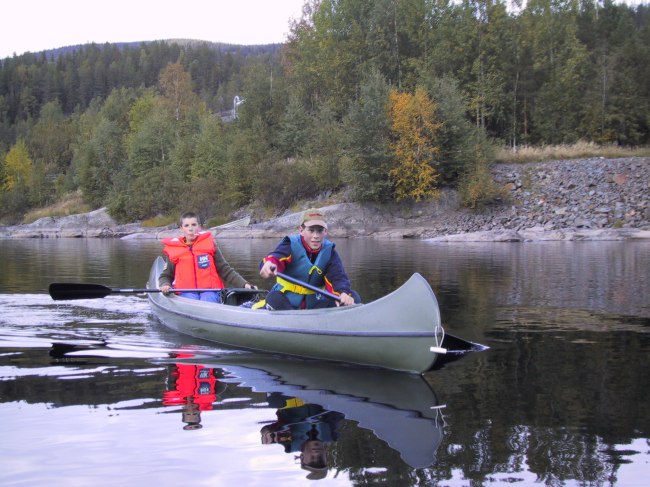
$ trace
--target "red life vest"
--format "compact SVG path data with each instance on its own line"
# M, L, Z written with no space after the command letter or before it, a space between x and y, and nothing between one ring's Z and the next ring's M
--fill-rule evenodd
M220 289L224 288L223 282L217 271L214 256L216 248L211 232L200 232L191 246L187 245L181 237L168 238L161 241L164 245L163 251L175 265L174 287L179 289L202 288L211 288Z

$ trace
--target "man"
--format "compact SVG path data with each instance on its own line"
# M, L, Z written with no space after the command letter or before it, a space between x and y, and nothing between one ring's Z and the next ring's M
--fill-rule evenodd
M284 237L275 250L261 261L260 276L265 279L275 275L276 283L266 297L266 308L275 310L323 308L338 305L344 306L362 302L359 296L352 288L341 259L332 242L326 238L328 229L325 215L318 209L309 209L303 213L298 234ZM277 275L278 272L323 289L340 297L340 303L306 288L288 281Z

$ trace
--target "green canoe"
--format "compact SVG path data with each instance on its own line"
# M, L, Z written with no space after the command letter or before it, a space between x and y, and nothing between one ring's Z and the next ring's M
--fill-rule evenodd
M388 295L367 304L312 310L271 311L263 309L256 310L236 305L208 303L160 293L148 293L154 315L165 325L181 333L234 347L385 368L416 373L422 373L432 368L439 355L446 353L443 343L444 336L437 299L427 281L416 273L400 287ZM148 288L157 288L164 261L158 257L152 266L148 283Z

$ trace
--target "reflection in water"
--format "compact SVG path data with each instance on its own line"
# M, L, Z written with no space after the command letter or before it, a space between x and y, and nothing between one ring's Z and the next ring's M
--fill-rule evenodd
M213 404L217 399L216 389L217 379L214 369L199 365L176 363L169 366L168 379L168 388L163 395L163 405L167 406L176 405L182 405L182 420L185 424L183 430L194 430L202 428L201 421L201 412L213 410ZM173 353L174 358L182 358L194 356L192 354L182 353Z
M358 447L348 448L358 442L353 428L342 426L344 421L351 421L370 432L396 452L410 468L428 468L435 464L437 451L443 438L443 419L436 396L431 387L421 376L392 371L249 353L232 353L215 356L206 355L206 350L197 349L195 353L188 350L160 352L154 361L166 370L166 390L162 391L162 405L177 413L180 405L184 431L202 428L202 413L209 412L217 420L219 412L234 402L251 401L251 395L246 389L252 390L253 395L263 395L268 407L275 409L275 418L266 420L259 432L262 444L281 444L285 453L297 453L301 467L308 472L307 479L326 478L329 469L354 464ZM94 366L112 357L115 366L117 357L114 349L99 342L88 346L55 342L48 353L55 365ZM225 394L228 385L234 386L226 399ZM130 355L137 356L141 353L132 348ZM337 458L335 466L329 458Z
M296 359L292 359L248 353L222 356L216 359L196 358L195 362L206 366L222 368L224 372L223 382L234 382L242 386L277 397L297 398L305 405L317 406L322 412L339 413L348 420L353 420L361 427L372 431L374 435L400 454L403 461L414 468L428 467L435 462L437 450L443 438L443 423L437 398L431 387L421 376L392 371ZM301 428L313 426L310 421L301 421ZM306 437L302 431L295 440L299 443ZM318 437L322 442L324 437L335 439L330 430L330 435ZM332 416L315 416L331 420ZM292 443L292 452L297 445ZM320 431L323 435L327 428Z
M273 392L266 395L269 406L278 408L276 412L277 420L264 426L260 431L263 444L272 444L277 443L283 445L285 453L299 452L300 463L302 468L310 472L307 476L310 481L326 477L328 468L326 452L323 444L335 441L338 437L338 426L345 415L335 411L327 411L317 404L309 404L296 397L290 397L280 393Z
M217 395L224 393L228 384L236 385L238 389L230 389L229 402L251 400L242 388L252 389L254 394L263 394L269 407L276 408L275 418L260 429L263 444L275 443L282 444L286 453L300 452L301 466L308 471L311 479L324 477L327 473L326 451L328 447L343 465L355 461L345 458L350 452L335 447L334 443L347 434L341 432L341 420L353 421L360 427L368 430L400 455L403 461L412 468L424 468L433 465L443 436L443 419L435 393L422 376L386 370L280 357L251 353L235 353L209 357L202 349L194 353L184 350L162 353L155 361L165 366L167 373L167 388L162 394L163 406L180 406L185 430L201 429L201 412L216 414L227 403L219 402ZM115 351L100 344L86 347L55 342L49 352L55 364L88 365L115 355ZM352 436L344 444L357 441ZM137 356L138 352L132 349L131 354Z
M223 384L235 384L265 395L268 406L276 409L276 418L263 426L260 431L262 444L281 444L285 453L297 453L301 468L309 472L306 477L311 480L325 478L329 469L326 451L338 440L340 426L343 419L351 420L368 429L398 452L407 464L415 468L424 468L434 463L436 452L442 439L442 419L435 395L429 385L420 376L398 372L249 353L226 355L216 358L209 358L184 351L171 354L169 368L168 387L163 396L163 405L182 405L184 429L201 429L201 412L218 410L216 386L218 381Z

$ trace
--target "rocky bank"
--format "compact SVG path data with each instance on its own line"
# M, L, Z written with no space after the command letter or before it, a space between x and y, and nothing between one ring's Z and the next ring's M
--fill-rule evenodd
M456 191L444 191L439 200L415 203L383 205L362 205L346 203L320 207L329 216L331 237L414 238L441 241L520 241L543 240L609 240L650 239L650 157L617 159L598 158L518 164L495 164L492 168L494 179L507 190L508 201L477 212L462 208ZM0 238L161 238L177 233L176 227L147 228L135 223L124 225L117 224L103 208L86 214L43 218L29 224L0 228ZM280 217L266 221L254 221L246 226L210 229L220 238L277 238L295 230L300 213L288 213Z

